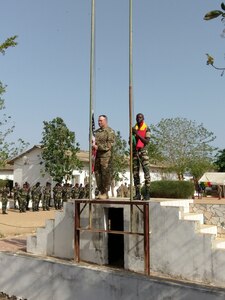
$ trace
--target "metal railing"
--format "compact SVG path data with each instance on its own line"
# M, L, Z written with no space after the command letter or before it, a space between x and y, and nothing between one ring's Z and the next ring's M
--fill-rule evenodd
M80 231L87 231L93 233L102 233L119 234L126 235L126 234L144 236L144 261L145 271L144 269L146 275L150 275L150 252L149 229L149 201L140 201L118 200L92 200L80 199L75 201L75 214L74 247L74 251L75 261L79 263L80 261ZM143 232L123 231L104 229L92 228L92 205L102 205L104 204L128 205L131 207L136 206L143 214ZM80 224L81 215L83 211L88 204L89 208L89 224L88 228L81 227ZM81 210L80 204L85 204ZM142 211L139 206L144 207Z

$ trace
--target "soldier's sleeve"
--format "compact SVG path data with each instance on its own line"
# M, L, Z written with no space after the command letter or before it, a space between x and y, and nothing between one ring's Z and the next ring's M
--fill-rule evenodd
M110 129L108 136L108 142L110 145L110 149L115 143L115 134L114 130Z
M150 139L151 131L150 133L150 129L151 128L147 127L146 132L146 138Z

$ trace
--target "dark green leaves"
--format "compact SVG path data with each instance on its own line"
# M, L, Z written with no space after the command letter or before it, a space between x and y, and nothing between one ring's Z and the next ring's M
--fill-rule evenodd
M10 47L15 47L18 43L15 41L17 37L16 35L14 36L13 36L9 38L6 39L5 42L4 41L1 45L0 43L0 53L4 54L3 55L5 54L5 50Z
M222 15L223 16L224 16L222 11L218 10L213 10L215 11L211 11L207 13L204 17L204 20L210 20L218 17Z

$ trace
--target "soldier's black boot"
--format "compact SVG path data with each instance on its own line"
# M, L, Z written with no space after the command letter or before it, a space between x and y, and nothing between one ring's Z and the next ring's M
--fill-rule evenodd
M145 193L143 200L150 200L150 189L151 188L147 187L146 186Z
M134 197L133 196L133 200L141 200L141 197L140 188L136 188L136 193Z

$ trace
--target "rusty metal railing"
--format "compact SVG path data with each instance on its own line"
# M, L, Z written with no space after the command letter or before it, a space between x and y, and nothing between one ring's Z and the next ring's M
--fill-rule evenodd
M149 201L143 201L111 200L93 200L79 199L75 201L75 212L74 245L74 251L75 261L79 263L80 261L80 231L86 231L94 233L102 233L119 234L126 235L124 234L144 236L144 256L145 274L150 276L150 250L149 227ZM101 205L103 204L107 204L126 205L133 206L133 205L137 206L139 210L143 213L143 232L124 231L120 231L107 229L102 229L92 228L92 205ZM80 227L80 220L81 214L87 205L89 205L89 224L88 228L84 228ZM85 204L81 211L80 204ZM139 206L144 207L142 211Z

